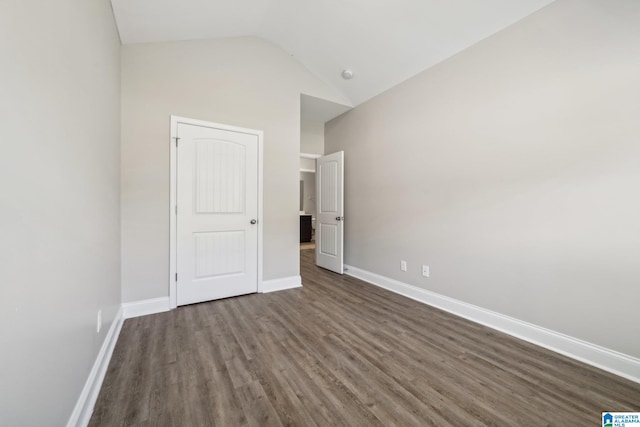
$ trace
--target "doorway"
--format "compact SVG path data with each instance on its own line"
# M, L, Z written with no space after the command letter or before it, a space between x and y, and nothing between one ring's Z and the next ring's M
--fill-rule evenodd
M320 261L318 265L343 274L343 232L344 228L341 222L344 218L342 210L342 198L339 206L330 204L325 208L322 223L320 217L321 195L318 190L318 185L320 173L316 169L317 160L325 156L325 140L324 136L325 124L331 120L351 109L352 107L301 93L300 104L301 118L300 129L300 158L301 188L300 201L301 227L300 234L301 238L300 250L315 249L317 257ZM328 173L332 171L338 172L338 169L333 169L333 159L325 167L325 177L332 178L323 185L329 192L325 196L338 195L338 183L340 187L340 195L342 195L342 183L333 182L334 178L338 178L338 173ZM310 207L308 192L303 190L305 186L303 173L313 173L316 189L312 207ZM313 231L313 242L306 242L303 222L309 222L302 216L311 214L311 219ZM340 179L342 179L342 164L340 159ZM322 241L324 241L324 246L320 247Z

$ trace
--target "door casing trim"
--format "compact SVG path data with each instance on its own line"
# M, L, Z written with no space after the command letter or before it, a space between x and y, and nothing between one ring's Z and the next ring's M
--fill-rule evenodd
M257 293L263 292L263 136L264 131L238 127L201 120L171 115L170 142L170 191L169 216L170 220L169 259L169 295L170 309L177 308L177 283L176 279L177 267L177 217L175 209L177 205L177 152L175 140L179 123L212 128L255 135L258 139L258 226L258 235L257 284Z

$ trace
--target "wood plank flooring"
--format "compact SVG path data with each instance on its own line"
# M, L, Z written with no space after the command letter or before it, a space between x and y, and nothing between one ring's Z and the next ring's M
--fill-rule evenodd
M612 375L525 342L351 278L324 271L313 264L313 250L300 251L304 288L265 294L258 294L183 307L164 313L125 321L92 417L90 426L330 426L477 426L484 425L515 426L600 426L601 411L640 411L640 385Z

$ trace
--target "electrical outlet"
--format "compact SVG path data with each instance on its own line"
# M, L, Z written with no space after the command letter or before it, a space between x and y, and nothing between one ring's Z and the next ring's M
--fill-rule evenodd
M401 271L405 271L406 273L407 269L407 262L405 260L401 260L400 265Z
M422 265L422 276L426 277L430 277L430 267L427 265Z
M98 334L99 333L101 329L102 323L102 311L100 310L98 310L97 317L97 326L96 330Z

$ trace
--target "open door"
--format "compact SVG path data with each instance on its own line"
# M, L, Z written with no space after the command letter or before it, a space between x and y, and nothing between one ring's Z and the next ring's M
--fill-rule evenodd
M344 152L340 151L317 159L316 176L317 217L316 222L316 265L343 275L343 246L344 224Z

